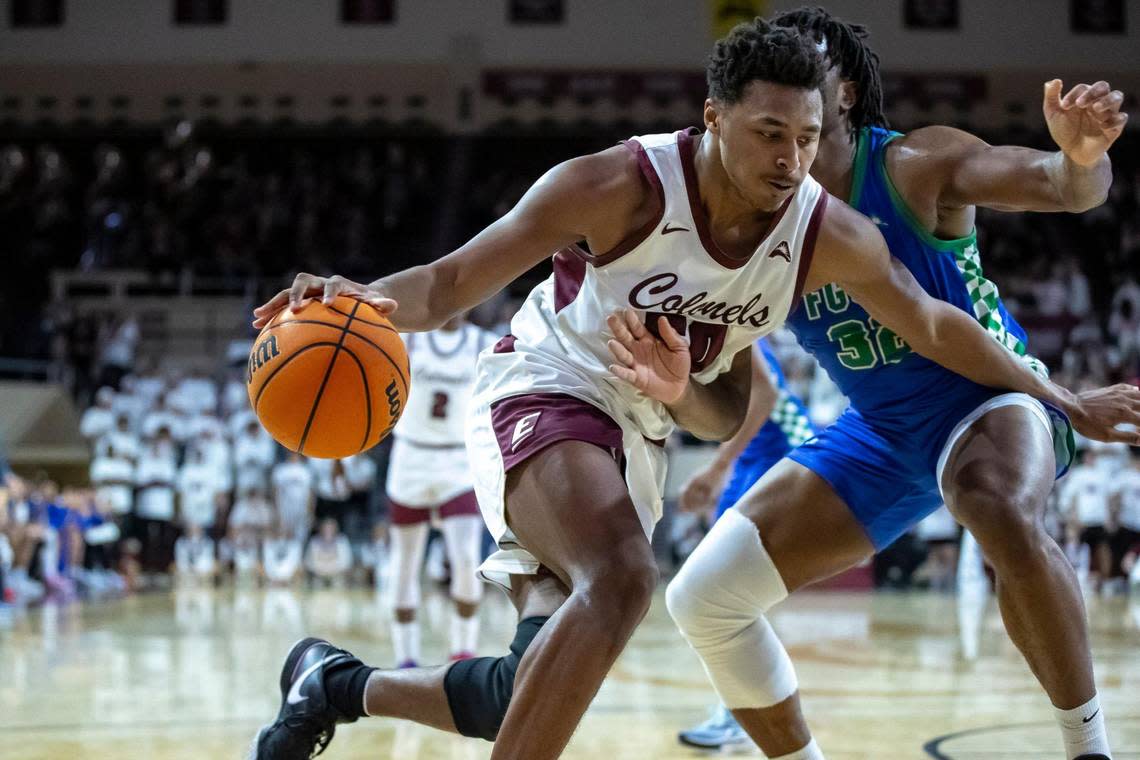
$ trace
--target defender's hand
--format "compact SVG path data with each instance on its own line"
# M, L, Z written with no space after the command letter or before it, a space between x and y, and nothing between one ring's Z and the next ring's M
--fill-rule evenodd
M1123 442L1133 446L1140 446L1140 388L1126 384L1119 384L1076 394L1072 407L1065 410L1069 415L1077 432L1091 439L1104 442ZM1116 429L1121 424L1129 424L1137 428L1131 431Z
M330 303L339 295L352 297L371 305L382 315L388 316L397 309L396 301L382 294L377 288L351 281L341 276L321 277L301 272L295 278L292 286L279 292L264 304L254 309L253 327L259 329L269 322L273 316L288 305L293 311L298 311L308 299L319 297L325 304Z
M1050 134L1056 143L1068 158L1077 164L1086 167L1096 164L1122 132L1129 116L1119 111L1124 100L1122 92L1111 88L1107 82L1099 81L1092 85L1078 84L1062 97L1062 80L1055 79L1045 84L1043 111Z
M607 344L616 361L609 368L617 377L629 383L647 395L665 404L673 404L680 400L688 387L691 362L688 343L672 327L664 316L659 317L658 328L660 339L649 332L633 310L622 309L607 317L607 323L614 336Z
M698 511L714 507L724 489L728 469L714 461L709 467L694 474L681 490L678 505L682 511Z

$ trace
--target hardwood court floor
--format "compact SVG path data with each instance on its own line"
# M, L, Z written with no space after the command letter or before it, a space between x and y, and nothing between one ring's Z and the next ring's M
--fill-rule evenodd
M61 758L162 760L241 757L254 730L277 710L276 680L283 652L305 632L326 636L379 665L392 660L384 607L366 591L287 592L183 590L98 604L47 607L0 619L0 759ZM977 621L950 596L814 592L789 601L774 618L795 660L816 734L831 760L918 758L1050 760L1062 757L1048 704L1004 634L992 598ZM600 693L564 757L572 759L700 758L701 754L676 745L675 732L700 718L711 698L698 662L675 632L659 599ZM1118 760L1140 756L1140 602L1089 600L1097 669ZM325 757L472 760L488 757L490 745L377 718L341 728ZM493 594L484 610L483 652L497 653L513 631L513 615L504 600ZM424 614L437 624L446 623L446 607L435 597ZM432 660L443 655L439 636L425 637L425 655ZM960 635L960 622L978 634L977 646Z

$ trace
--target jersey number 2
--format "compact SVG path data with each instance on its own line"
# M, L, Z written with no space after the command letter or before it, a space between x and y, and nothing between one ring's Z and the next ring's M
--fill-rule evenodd
M448 394L444 392L434 392L431 409L431 417L437 419L445 419L447 416L447 408L449 400Z

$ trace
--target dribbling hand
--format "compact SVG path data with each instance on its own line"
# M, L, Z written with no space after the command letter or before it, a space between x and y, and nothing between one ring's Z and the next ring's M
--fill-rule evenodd
M287 306L296 312L308 301L318 297L326 304L330 303L339 295L348 296L369 304L382 315L388 317L398 308L396 301L384 295L375 287L354 282L338 275L322 277L306 273L299 273L295 278L290 288L280 291L264 304L254 309L253 327L259 329L269 322L273 316Z
M610 371L645 394L665 404L671 404L680 400L688 387L691 362L688 344L682 336L674 330L665 317L659 317L658 324L659 339L650 333L633 310L621 309L607 317L607 324L615 337L606 343L616 362L609 366Z
M1122 91L1112 89L1107 82L1101 81L1091 84L1078 84L1062 97L1062 80L1054 79L1045 84L1043 109L1050 135L1069 159L1082 166L1088 167L1097 163L1121 134L1128 119L1128 114L1120 111L1123 100Z
M1077 432L1090 439L1105 442L1123 442L1133 446L1140 446L1140 388L1125 383L1077 393L1072 409L1066 410ZM1131 425L1134 429L1130 431L1118 429L1118 425Z

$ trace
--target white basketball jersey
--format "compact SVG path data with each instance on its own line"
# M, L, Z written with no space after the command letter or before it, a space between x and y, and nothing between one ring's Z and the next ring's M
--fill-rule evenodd
M591 254L578 244L555 254L553 275L533 290L511 324L511 337L481 358L478 394L481 402L527 393L564 393L598 405L617 418L625 417L650 439L665 439L675 427L666 407L610 374L609 333L605 318L619 308L634 308L654 333L660 314L690 340L693 380L706 384L729 369L735 354L782 325L800 295L828 195L809 175L776 215L769 231L748 259L729 258L713 240L699 195L693 159L698 138L693 130L675 133L635 137L625 145L636 152L644 175L660 197L659 216L608 252Z
M474 383L477 358L481 351L495 342L494 336L469 322L453 332L440 330L403 336L407 347L412 382L404 412L392 433L397 439L429 447L454 446L461 447L464 443L464 423Z

